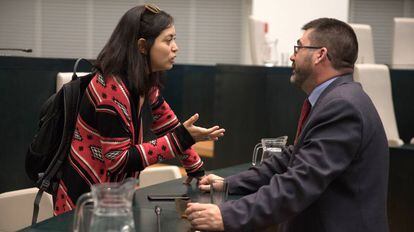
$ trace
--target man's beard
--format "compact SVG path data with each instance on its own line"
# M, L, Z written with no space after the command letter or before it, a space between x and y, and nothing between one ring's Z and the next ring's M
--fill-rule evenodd
M312 69L309 64L310 64L310 61L308 60L305 61L307 62L300 67L296 67L296 65L294 62L292 65L293 71L294 71L291 76L290 81L291 83L301 89L302 89L303 84L310 76L312 72Z

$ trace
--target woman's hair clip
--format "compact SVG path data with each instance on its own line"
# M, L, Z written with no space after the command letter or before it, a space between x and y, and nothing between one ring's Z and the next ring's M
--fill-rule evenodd
M144 5L146 9L155 14L157 14L161 12L161 9L157 6L153 4L146 4Z

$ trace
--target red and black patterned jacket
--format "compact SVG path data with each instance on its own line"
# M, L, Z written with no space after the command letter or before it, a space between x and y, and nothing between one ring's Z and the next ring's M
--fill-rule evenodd
M143 144L143 134L141 113L144 98L139 99L138 107L133 108L132 97L121 79L114 76L104 77L98 73L89 84L82 99L70 150L70 154L62 168L63 172L55 200L55 214L57 215L73 209L79 196L84 193L90 191L90 186L96 183L121 181L130 176L138 178L140 171L152 164L176 157L180 160L188 175L203 175L203 163L198 155L191 147L194 143L193 138L181 124L172 110L159 93L158 88L152 88L148 96L153 118L151 130L157 135L157 139ZM137 117L138 124L134 126L133 117Z

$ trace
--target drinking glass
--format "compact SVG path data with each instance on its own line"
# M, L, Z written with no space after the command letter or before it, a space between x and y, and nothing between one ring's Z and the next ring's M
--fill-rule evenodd
M210 191L211 203L214 204L218 205L226 201L227 200L228 192L228 184L225 179L213 179L210 185Z

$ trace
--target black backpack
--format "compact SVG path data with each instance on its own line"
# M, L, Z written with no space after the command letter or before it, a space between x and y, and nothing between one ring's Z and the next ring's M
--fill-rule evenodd
M68 156L79 108L80 102L89 83L95 74L93 73L78 78L76 74L78 64L82 60L88 61L81 58L76 61L71 81L63 85L61 89L46 100L42 105L39 120L39 128L28 149L25 160L25 166L26 172L30 179L34 181L39 189L35 199L33 212L32 225L36 223L39 209L39 205L43 192L45 191L55 196L61 175L60 167Z

